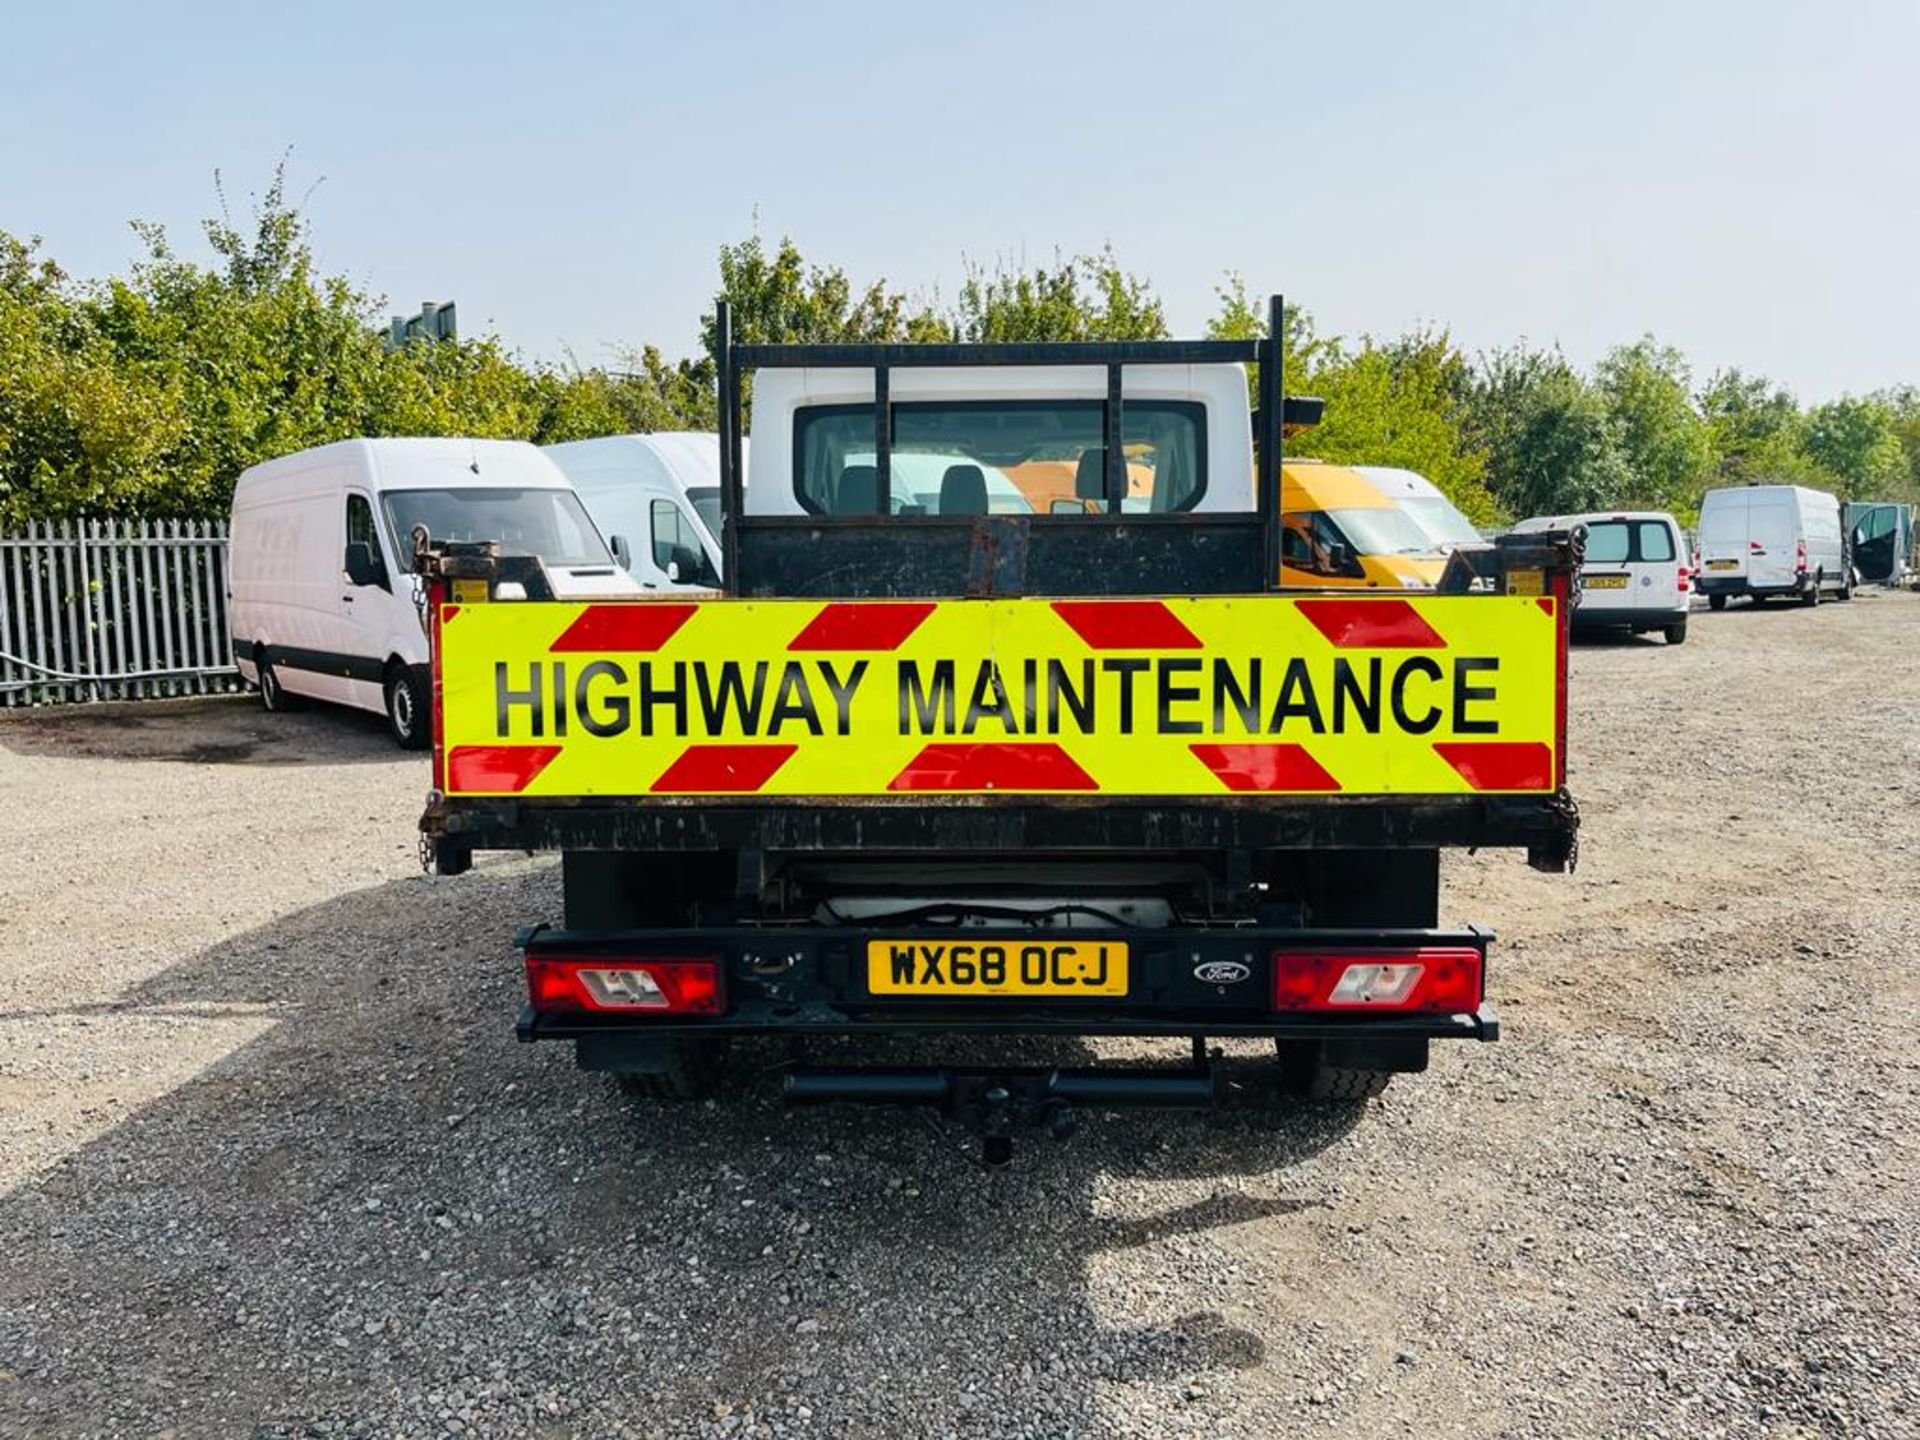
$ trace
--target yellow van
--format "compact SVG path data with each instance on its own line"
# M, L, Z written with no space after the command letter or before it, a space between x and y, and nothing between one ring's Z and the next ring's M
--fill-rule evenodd
M1399 505L1353 468L1301 459L1283 464L1282 585L1308 587L1409 589L1432 588L1439 579L1447 561L1426 533Z

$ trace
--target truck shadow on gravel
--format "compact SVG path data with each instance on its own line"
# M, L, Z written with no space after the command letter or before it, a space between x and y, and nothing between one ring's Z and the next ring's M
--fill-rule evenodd
M26 757L232 765L271 765L413 764L425 770L425 757L400 750L387 732L385 717L344 707L315 704L293 713L268 714L253 696L231 695L172 700L72 705L0 713L0 750Z
M625 1100L604 1078L575 1071L566 1046L517 1046L509 1025L520 995L512 928L558 910L555 869L492 863L459 880L397 880L296 913L202 953L127 994L128 1009L183 1025L226 1007L268 1006L279 1022L0 1201L0 1367L0 1431L148 1433L173 1423L192 1433L347 1434L438 1429L456 1391L477 1433L608 1433L629 1419L638 1433L693 1434L727 1416L812 1417L812 1434L1098 1433L1100 1386L1164 1388L1167 1405L1206 1404L1205 1375L1259 1365L1263 1342L1226 1318L1240 1281L1207 1232L1323 1206L1324 1178L1287 1193L1284 1171L1342 1139L1359 1110L1289 1110L1208 1120L1144 1113L1089 1120L1068 1146L1033 1139L1004 1172L983 1172L966 1137L914 1111L781 1110L769 1075L734 1084L720 1101L679 1108ZM1133 1284L1128 1257L1161 1243L1177 1246L1181 1285Z

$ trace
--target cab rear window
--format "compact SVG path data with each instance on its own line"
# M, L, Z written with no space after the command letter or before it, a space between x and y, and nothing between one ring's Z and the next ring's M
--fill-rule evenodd
M899 402L892 405L891 512L908 515L1029 514L1098 514L1107 508L1098 497L1104 460L1104 405L1098 401ZM1126 482L1122 513L1165 513L1191 509L1205 491L1205 407L1195 402L1140 401L1127 401L1121 415ZM795 413L794 490L802 508L817 515L875 514L878 501L871 404L802 407Z
M1588 528L1584 558L1586 564L1669 563L1677 557L1671 529L1664 523L1656 520L1604 521L1591 523Z

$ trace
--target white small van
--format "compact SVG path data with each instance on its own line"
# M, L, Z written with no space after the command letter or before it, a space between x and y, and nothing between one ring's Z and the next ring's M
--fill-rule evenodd
M1722 610L1733 596L1748 595L1757 602L1771 596L1795 596L1805 605L1817 605L1824 591L1842 600L1851 598L1854 580L1843 534L1840 503L1833 495L1805 487L1785 485L1755 485L1706 491L1700 511L1701 590L1714 610Z
M720 584L718 435L710 432L664 432L610 436L552 445L543 452L567 475L600 531L612 541L616 558L643 589L666 592L711 589Z
M1575 631L1626 630L1636 633L1660 632L1670 645L1686 641L1692 579L1689 550L1678 522L1666 512L1599 512L1530 518L1513 527L1515 533L1586 526L1580 602L1571 615Z
M540 556L557 597L632 594L639 588L619 567L564 475L536 447L526 442L435 438L348 440L264 462L239 477L232 505L228 565L229 620L235 659L244 681L258 687L265 708L277 712L302 697L383 712L398 744L419 749L429 742L429 657L418 582L411 572L411 531L423 524L435 539L500 541L505 552Z

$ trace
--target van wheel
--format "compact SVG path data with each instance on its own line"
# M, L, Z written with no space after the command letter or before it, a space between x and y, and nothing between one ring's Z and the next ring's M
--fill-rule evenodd
M282 685L275 668L263 652L257 652L255 659L259 691L263 709L270 713L285 713L299 708L299 697L289 694Z
M620 1091L626 1096L651 1101L685 1101L705 1098L717 1090L724 1071L728 1042L723 1039L701 1038L661 1039L656 1049L657 1067L646 1071L619 1072L615 1078Z
M1836 599L1844 602L1852 600L1856 581L1855 573L1850 566L1841 587L1837 593Z
M1816 575L1811 580L1806 589L1800 596L1800 604L1806 608L1816 608L1820 602L1820 577Z
M1708 597L1709 609L1716 612L1724 611L1727 607L1729 597L1724 594L1713 594Z
M426 667L394 665L389 668L385 688L386 713L391 735L403 749L416 750L425 748L430 740L430 683Z
M1663 633L1666 643L1670 645L1678 645L1684 643L1687 637L1688 626L1686 620L1665 626Z
M1289 1043L1280 1042L1279 1047L1281 1085L1286 1093L1295 1097L1315 1101L1365 1100L1382 1094L1393 1077L1393 1071L1330 1064L1326 1061L1322 1042Z

